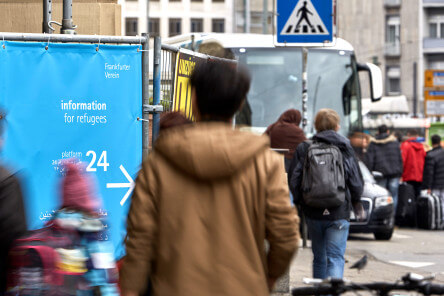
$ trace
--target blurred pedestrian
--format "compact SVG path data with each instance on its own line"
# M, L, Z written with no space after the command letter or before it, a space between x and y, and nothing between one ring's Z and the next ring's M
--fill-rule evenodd
M44 228L28 232L26 235L15 241L15 246L10 251L10 260L15 269L9 272L8 283L8 295L79 295L90 296L97 295L116 296L120 294L117 288L118 274L115 264L113 247L107 233L104 221L100 215L103 211L102 203L94 189L92 181L84 171L84 167L70 162L76 160L72 160L64 164L64 175L61 186L61 208L51 214L51 219Z
M353 206L359 219L363 218L363 210L360 199L363 188L363 181L355 155L348 139L336 132L340 129L340 117L333 109L321 109L316 115L314 125L317 132L313 137L311 143L307 142L300 144L296 150L292 163L295 168L290 178L290 186L295 199L295 203L300 204L307 221L308 232L312 242L313 262L313 277L323 279L330 277L342 278L344 269L344 257L349 229L350 214Z
M265 132L270 138L270 142L271 148L282 149L288 149L289 151L285 153L285 163L286 171L288 171L290 166L291 160L296 149L299 144L306 140L305 135L303 131L299 126L301 121L301 114L299 110L293 109L289 109L282 114L277 121L269 126Z
M395 136L390 134L389 128L385 125L378 126L378 134L375 138L371 138L369 147L365 159L365 163L370 171L376 171L382 173L383 177L377 181L380 186L387 188L392 195L394 206L394 210L395 214L398 200L398 190L400 181L403 171L403 162L400 148L400 144Z
M433 149L427 153L425 160L423 175L423 189L427 190L429 194L432 193L436 195L441 199L442 213L444 213L444 150L441 145L441 137L435 134L431 138L432 145ZM444 221L444 215L442 215L443 223Z
M229 122L244 100L250 86L250 77L244 68L220 62L209 62L196 67L191 78L193 110L197 124L180 126L161 132L152 152L144 163L137 179L128 217L128 239L126 245L127 254L121 270L121 284L123 296L142 294L150 278L154 295L269 295L269 289L277 278L287 270L298 243L298 221L290 205L283 163L277 153L270 151L268 138L234 130ZM264 245L265 238L271 246L267 254Z
M403 161L403 169L402 180L413 186L415 192L415 196L418 197L422 186L424 165L426 153L423 146L421 142L418 138L419 134L417 130L413 129L407 133L408 139L404 141L401 145L401 149Z
M356 157L360 160L363 161L368 148L370 136L360 131L353 131L349 136L350 143L355 152Z
M11 173L6 167L0 164L0 295L4 294L6 287L6 278L8 266L8 253L13 241L26 232L27 228L24 204L23 199L22 192L19 180L16 175ZM3 138L3 135L5 127L5 113L0 110L0 138ZM0 140L0 147L2 144L2 140Z
M80 250L85 261L85 272L83 276L85 280L86 287L77 287L77 295L119 295L117 287L118 274L114 259L114 249L104 222L107 222L99 215L104 211L102 201L95 189L94 181L91 176L85 173L83 165L76 163L68 162L64 165L66 174L63 179L62 184L62 204L60 210L56 211L53 217L54 223L63 230L69 231L76 230L79 235L79 240L74 245ZM68 267L67 272L70 264L75 264L75 259L62 255L62 266ZM63 262L64 259L69 262Z

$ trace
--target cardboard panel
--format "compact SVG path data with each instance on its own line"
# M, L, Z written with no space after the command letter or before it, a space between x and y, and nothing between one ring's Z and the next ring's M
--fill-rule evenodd
M73 0L73 4L78 3L112 3L117 4L117 1L119 0ZM44 1L40 0L0 0L0 3L10 3L14 4L23 3L38 3L40 4ZM53 3L63 3L63 0L52 0Z
M73 18L74 24L78 26L77 34L117 35L121 35L121 9L120 5L109 2L116 2L116 0L87 0L78 0L73 3ZM0 32L42 33L43 11L42 0L29 0L0 0ZM61 23L63 14L63 9L62 0L53 2L53 8L52 19ZM56 29L55 33L60 33L60 26L53 25Z

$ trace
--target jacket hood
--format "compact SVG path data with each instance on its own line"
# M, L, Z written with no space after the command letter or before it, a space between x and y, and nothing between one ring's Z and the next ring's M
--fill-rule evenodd
M412 147L416 150L424 150L424 148L423 144L418 141L416 137L412 137L407 140L407 142L409 142Z
M178 127L162 132L157 140L154 148L156 152L162 155L176 167L188 174L204 180L220 178L230 176L254 159L257 154L269 149L269 139L265 136L259 136L244 132L232 129L231 125L224 123L206 122Z
M354 151L351 146L350 141L346 138L338 133L332 130L327 130L316 134L313 138L314 141L318 141L327 143L332 144L336 146L342 151L350 155L354 155Z
M279 117L278 122L283 122L292 123L298 125L300 124L302 116L301 115L300 111L296 109L290 109L286 111Z
M397 138L393 135L381 134L383 135L378 135L374 138L372 138L371 137L370 142L377 144L386 144L388 143L397 141Z

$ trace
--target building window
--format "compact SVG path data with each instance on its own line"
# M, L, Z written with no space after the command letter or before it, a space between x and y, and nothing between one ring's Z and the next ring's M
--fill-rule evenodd
M444 40L444 15L436 15L429 18L428 26L429 32L429 37L432 38L443 38Z
M438 25L439 24L431 22L433 23L429 23L429 37L432 38L438 38Z
M203 19L193 18L191 20L191 32L203 32Z
M389 66L391 67L387 67L386 74L386 91L388 95L399 95L401 92L401 74L400 67L398 66Z
M126 18L125 24L126 32L126 36L134 36L138 35L138 18Z
M149 33L150 37L159 36L160 34L160 19L158 18L150 18L149 21Z
M438 70L440 69L444 69L444 54L434 54L432 55L428 55L427 58L428 69L434 69Z
M225 20L223 19L213 19L212 22L212 32L223 33L225 32Z
M395 15L397 16L389 16L387 17L386 30L386 43L393 44L397 44L399 43L400 29L400 19L399 15Z
M173 18L169 19L169 35L170 37L178 35L180 35L182 31L181 28L181 19L176 18Z

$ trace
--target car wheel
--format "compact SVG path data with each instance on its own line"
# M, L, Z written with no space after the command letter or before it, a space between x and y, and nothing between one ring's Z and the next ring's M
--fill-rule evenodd
M376 240L390 240L392 236L393 232L394 229L392 227L391 229L384 231L380 231L374 232L374 236Z

